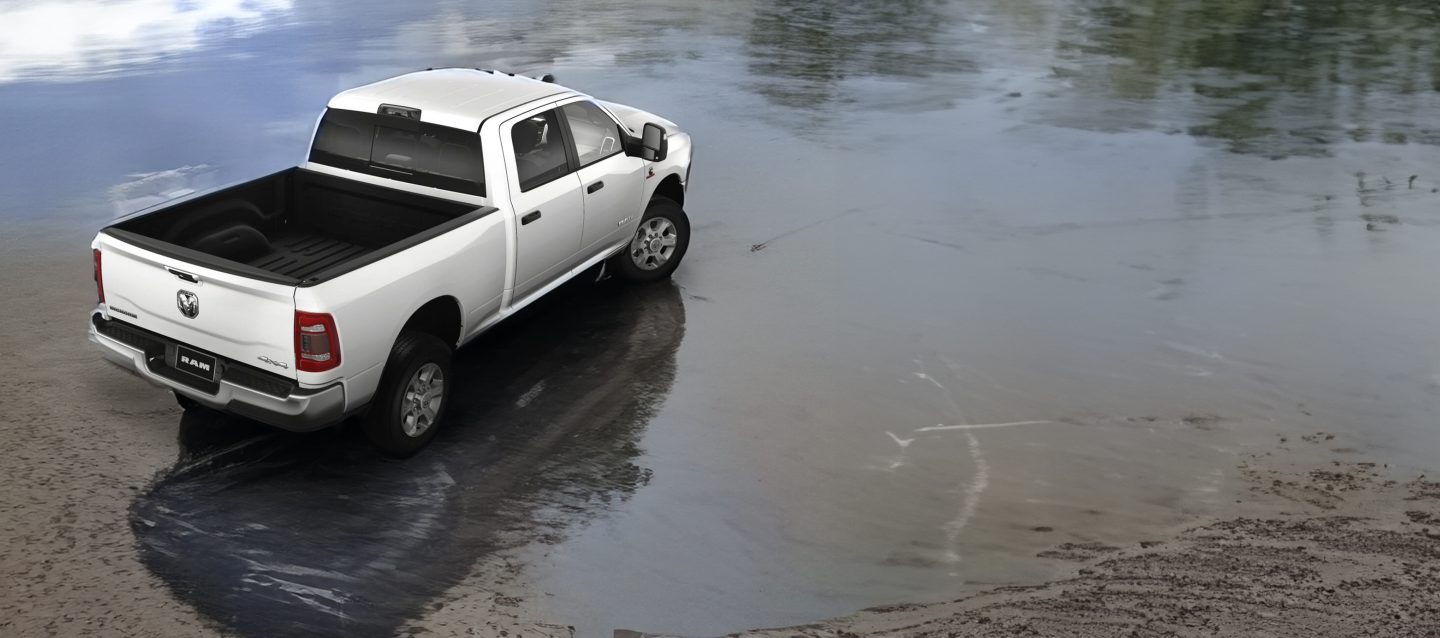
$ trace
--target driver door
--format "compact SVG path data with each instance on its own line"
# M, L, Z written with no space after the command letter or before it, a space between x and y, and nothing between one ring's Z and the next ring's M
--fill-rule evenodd
M588 100L565 104L559 109L566 122L579 167L577 175L584 194L584 225L581 242L581 260L605 248L628 237L646 207L643 198L647 161L625 155L621 127L603 110Z

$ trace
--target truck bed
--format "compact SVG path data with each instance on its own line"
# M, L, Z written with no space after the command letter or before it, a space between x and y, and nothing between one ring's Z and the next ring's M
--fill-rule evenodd
M309 286L373 262L496 210L330 176L300 168L294 168L137 215L101 231L153 251L220 270L280 283Z
M318 232L295 231L279 234L269 242L271 251L245 262L249 265L271 272L303 280L330 267L369 253L372 249L343 241Z

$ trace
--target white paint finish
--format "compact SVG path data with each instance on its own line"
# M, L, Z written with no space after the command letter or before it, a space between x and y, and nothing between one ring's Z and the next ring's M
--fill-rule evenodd
M511 205L522 220L528 215L540 215L528 224L521 222L516 233L515 279L514 296L522 296L552 281L573 265L579 252L584 218L584 203L579 178L574 174L570 174L526 192L512 191Z
M340 367L323 373L299 373L301 382L313 384L329 383L383 364L402 326L417 309L435 298L448 297L458 301L464 318L480 321L499 311L507 257L504 212L497 212L418 245L318 285L295 289L295 308L303 311L332 313L336 321L342 359ZM347 383L347 401L353 407L365 403L375 391L372 384L361 388Z
M630 237L643 210L637 212L634 202L649 200L645 195L646 185L649 162L619 152L581 167L578 173L584 192L585 218L581 250L591 250L597 245L611 242L622 236ZM560 114L569 121L572 137L580 137L574 132L579 128L585 128L584 117L579 115L580 122L576 122L574 108L567 111L566 106L585 104L599 106L594 99L572 98L560 102ZM633 133L632 129L606 108L598 109L612 120L611 125ZM616 131L608 135L615 145L621 145ZM584 152L592 149L576 149Z
M502 320L516 313L535 301L618 252L622 248L629 242L626 240L597 252L571 269L544 286L524 296L512 295L499 313L489 318L471 331L465 342Z
M688 178L687 171L692 159L691 137L681 130L674 122L660 116L630 106L598 100L591 100L611 113L632 135L639 135L645 123L652 122L660 125L668 131L668 156L663 162L648 163L654 172L654 176L645 181L643 201L648 202L663 179L672 175L678 177L682 185L688 189ZM634 228L628 229L633 232Z
M575 92L555 84L542 82L529 78L473 69L451 68L405 74L342 92L330 100L328 107L370 113L376 113L380 105L387 104L421 109L421 121L469 131L478 131L485 119L511 109L546 97L570 95Z
M106 293L111 303L146 318L118 317L185 343L254 366L261 355L289 364L288 374L306 388L343 382L347 412L359 409L373 398L391 348L405 322L423 305L437 298L453 298L461 307L460 345L625 247L658 183L671 175L684 179L690 160L690 138L669 121L628 106L600 103L623 126L634 133L645 122L657 122L669 129L669 157L658 163L619 155L524 194L515 181L508 125L518 118L588 97L550 83L463 69L447 69L411 74L346 91L331 100L330 107L373 112L383 103L420 108L422 121L478 132L485 157L487 195L481 198L307 162L305 168L341 178L474 205L496 207L498 211L405 250L311 287L290 287L212 271L141 250L104 234L94 244L103 250ZM293 349L295 309L334 315L342 364L323 373L297 372ZM167 264L202 277L200 322L163 318L182 282L162 270ZM607 181L589 210L582 181L592 175ZM587 219L613 226L612 232L584 236ZM539 208L541 220L522 227L518 217Z
M295 379L293 340L293 287L265 282L220 272L154 253L102 234L97 238L96 245L103 253L102 265L108 311L111 317L172 338L196 348ZM198 298L199 313L193 318L187 318L178 310L177 293L182 290L193 292ZM182 280L166 269L173 268L195 276L199 283ZM260 362L262 356L287 364L290 368L284 369Z
M510 206L519 222L516 227L513 285L514 296L521 297L563 275L574 264L579 253L584 222L584 195L579 177L572 173L522 192L516 169L516 156L511 133L516 123L552 109L553 105L548 104L506 118L499 128L498 142L488 147L504 149L505 184L509 194ZM524 217L538 213L540 217L527 224L523 223Z
M598 100L593 100L599 105L607 110L621 122L632 134L639 135L644 124L653 122L664 127L673 134L679 132L679 126L674 122L654 114L626 105Z
M622 238L629 238L634 231L643 212L643 206L638 212L634 202L642 201L645 188L647 162L620 153L583 168L578 173L584 195L584 224L582 245L587 249ZM603 188L593 193L587 192L592 185L603 182ZM627 217L634 218L621 223Z

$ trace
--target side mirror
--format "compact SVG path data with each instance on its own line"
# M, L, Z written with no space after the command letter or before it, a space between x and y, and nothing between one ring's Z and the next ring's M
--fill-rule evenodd
M668 151L668 138L665 129L654 123L644 124L640 147L640 158L648 161L659 162L666 158Z

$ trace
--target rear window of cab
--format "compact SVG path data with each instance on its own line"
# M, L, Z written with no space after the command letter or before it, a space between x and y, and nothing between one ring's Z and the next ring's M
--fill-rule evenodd
M328 108L320 123L309 157L310 161L335 167L406 182L480 196L485 196L483 163L478 133L441 126L403 117Z

